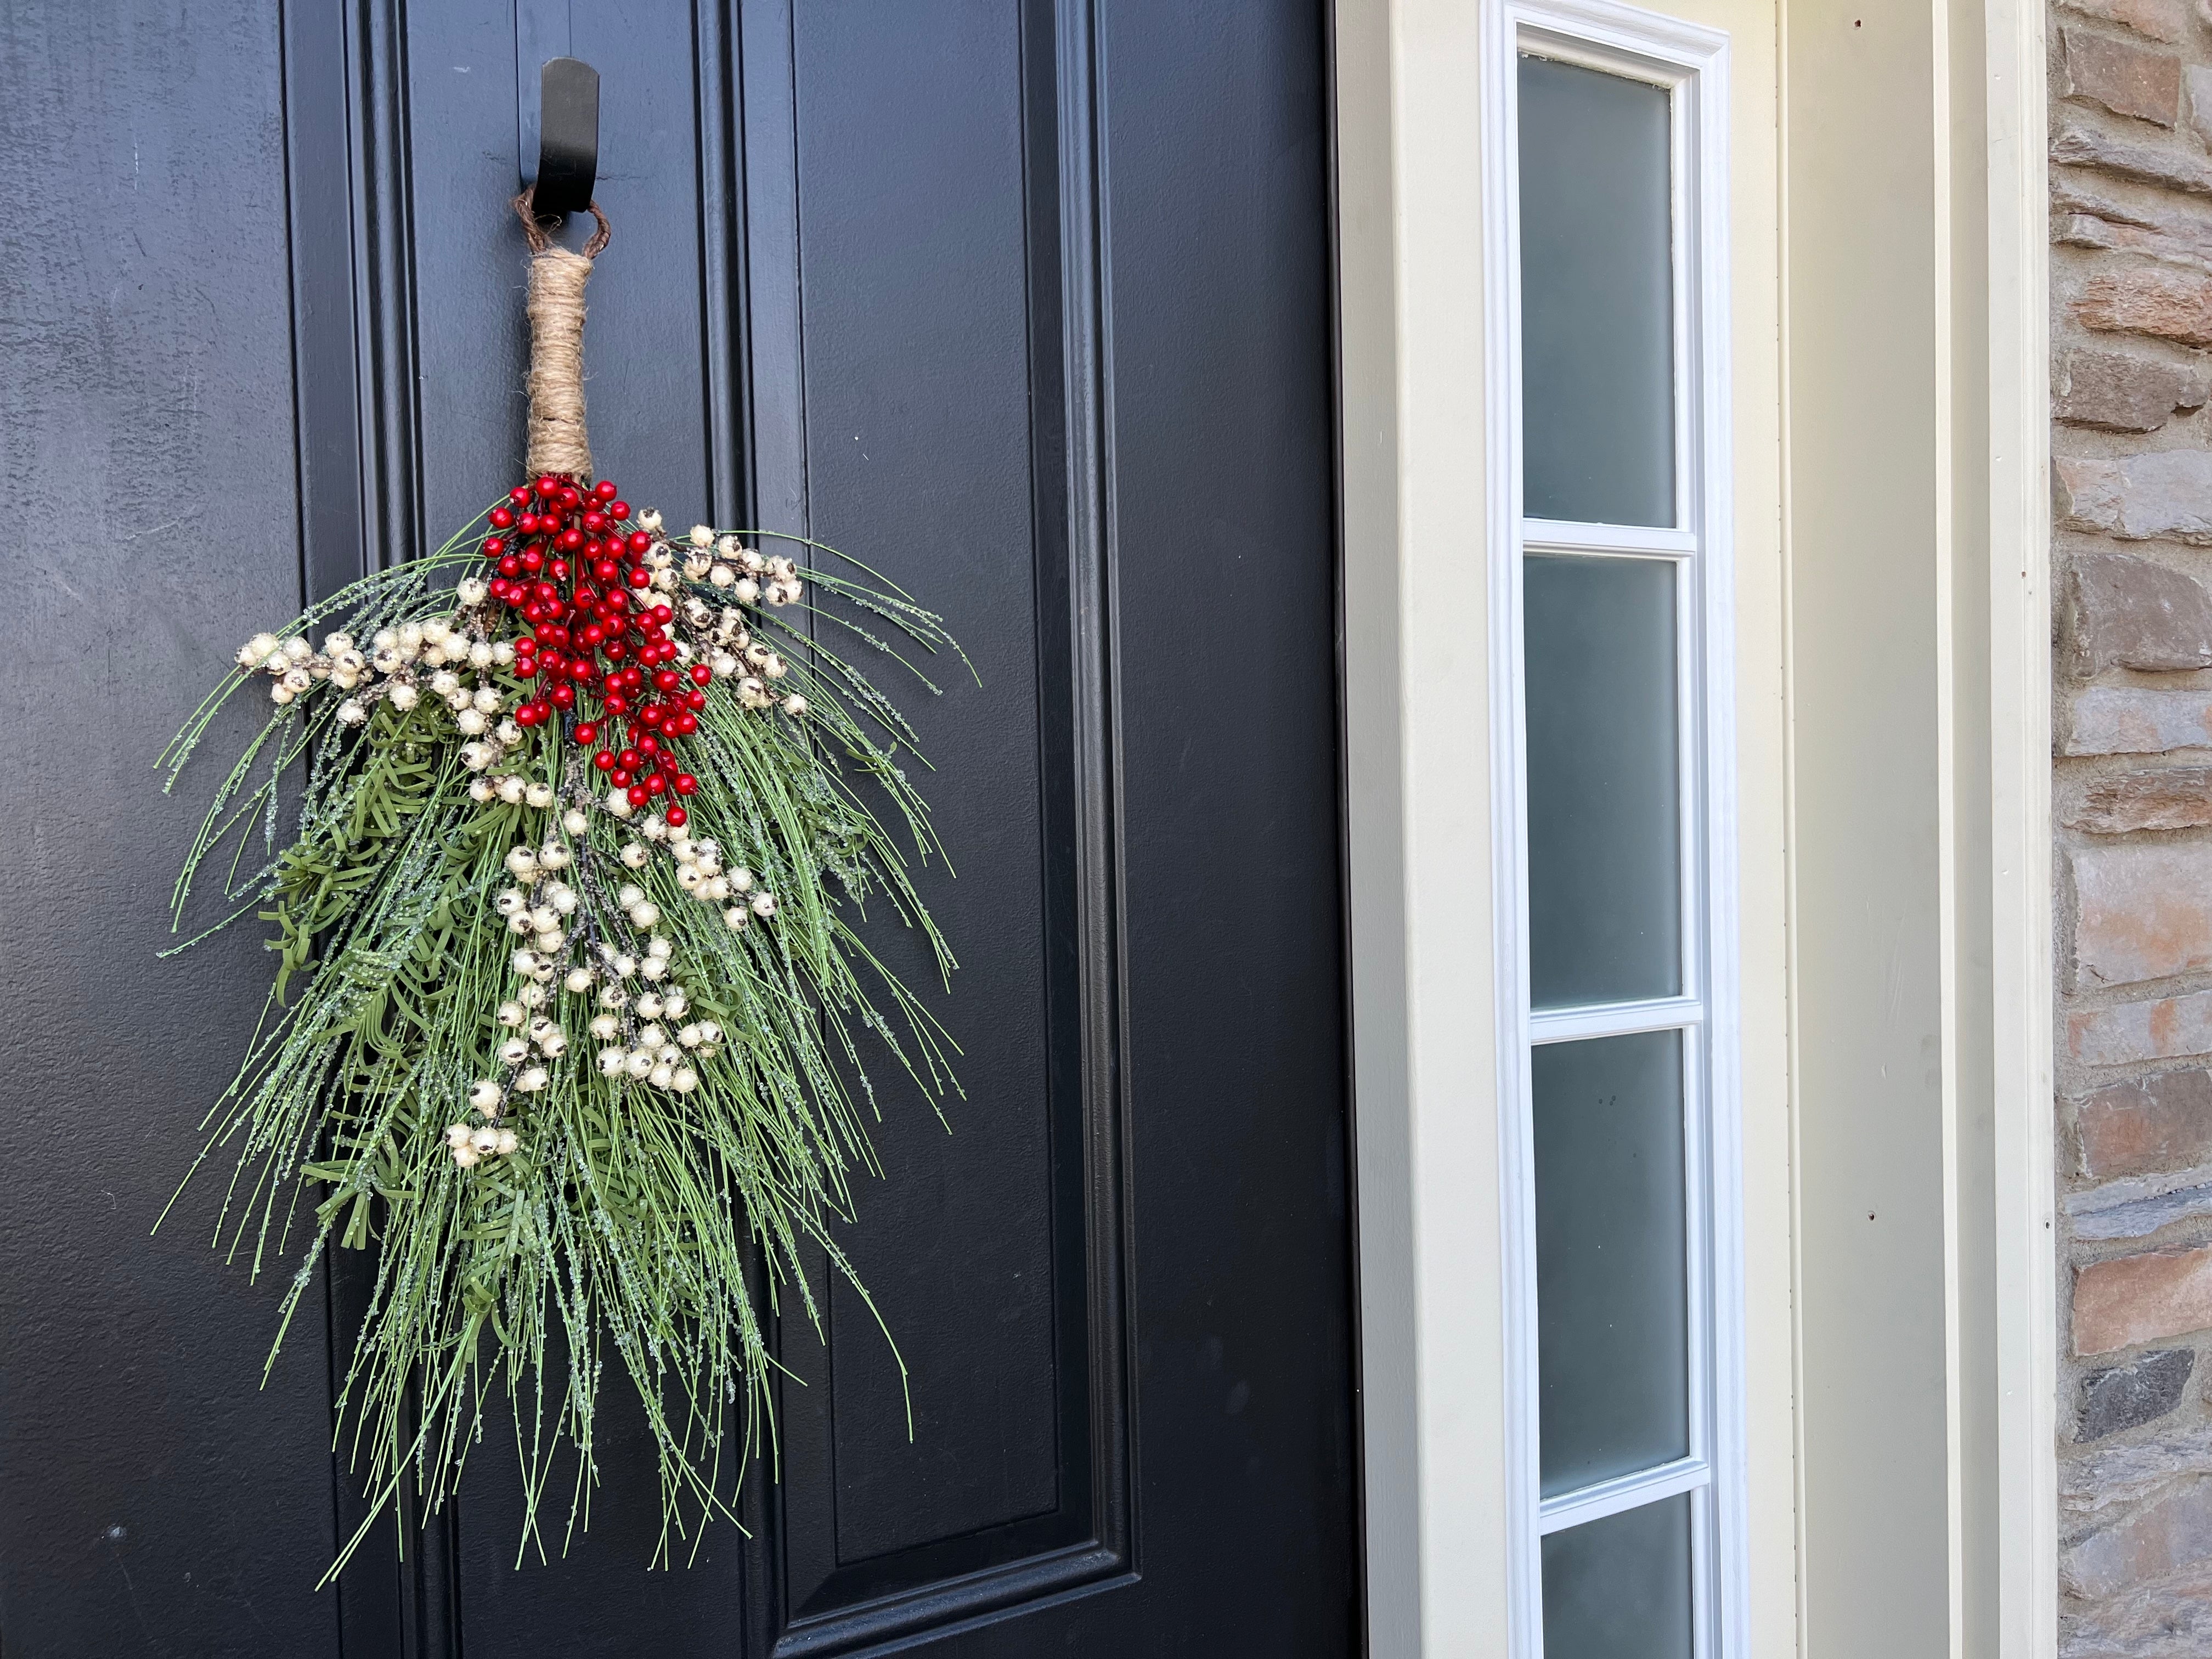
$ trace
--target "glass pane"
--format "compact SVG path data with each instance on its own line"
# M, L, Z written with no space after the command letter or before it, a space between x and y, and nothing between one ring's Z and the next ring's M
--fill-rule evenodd
M1531 1001L1537 1008L1675 994L1682 989L1674 567L1662 561L1531 556L1524 562L1524 635L1528 802Z
M1691 1538L1692 1498L1686 1493L1547 1535L1542 1542L1545 1659L1690 1659L1693 1649Z
M1524 507L1528 515L1579 521L1665 526L1674 525L1669 94L1657 86L1541 58L1523 57L1519 64Z
M1688 1455L1686 1237L1681 1032L1663 1031L1540 1045L1533 1049L1533 1102L1537 1249L1540 1488L1547 1498Z

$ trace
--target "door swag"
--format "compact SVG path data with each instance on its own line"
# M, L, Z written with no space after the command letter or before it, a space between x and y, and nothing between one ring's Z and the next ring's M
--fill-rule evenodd
M872 896L921 935L940 976L954 960L914 887L912 866L942 852L907 768L919 762L913 727L856 665L866 647L912 667L892 641L958 653L939 618L860 562L804 538L696 526L678 536L592 473L581 376L585 284L610 235L605 215L580 254L552 243L526 194L514 202L530 246L527 478L430 556L373 574L252 641L161 757L171 787L232 695L261 686L274 707L217 791L173 890L173 926L222 849L228 924L252 911L275 926L278 960L263 1020L195 1162L234 1161L215 1239L258 1273L308 1231L266 1373L328 1246L374 1250L374 1289L337 1401L337 1448L366 1477L371 1513L340 1549L334 1574L388 1509L428 1516L455 1492L494 1389L509 1399L525 1496L521 1554L547 1548L540 1511L566 1486L565 1540L588 1518L599 1403L609 1354L635 1383L654 1440L664 1510L657 1563L726 1515L755 1455L774 1455L772 1317L793 1300L821 1331L809 1251L866 1297L831 1227L851 1214L853 1171L879 1173L864 1120L877 1109L863 1050L902 1068L933 1103L952 1090L949 1037L854 928Z

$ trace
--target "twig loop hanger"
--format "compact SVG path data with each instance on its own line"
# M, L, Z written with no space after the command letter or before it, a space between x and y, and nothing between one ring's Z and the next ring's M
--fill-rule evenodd
M514 199L532 253L526 310L532 330L532 356L527 378L528 407L526 467L532 474L564 474L582 482L592 476L592 464L586 422L582 348L586 287L594 258L608 245L611 227L591 195L596 177L598 142L598 75L578 59L562 58L548 61L541 71L540 151L537 179ZM598 226L580 254L553 244L543 222L580 210L591 211Z

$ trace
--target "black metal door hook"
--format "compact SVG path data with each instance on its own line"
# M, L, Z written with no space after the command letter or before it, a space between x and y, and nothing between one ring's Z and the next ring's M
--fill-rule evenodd
M540 218L584 211L590 207L596 179L599 143L599 75L590 64L571 57L559 57L545 61L541 69L538 155L534 179L525 176L532 191L532 207Z

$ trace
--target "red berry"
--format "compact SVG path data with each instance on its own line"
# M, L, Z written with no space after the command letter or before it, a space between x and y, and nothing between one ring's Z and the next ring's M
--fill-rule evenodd
M657 754L660 748L659 738L649 732L640 736L637 740L637 748L647 755Z
M557 557L550 562L548 571L556 582L568 580L571 574L571 567L567 560Z
M521 575L523 568L519 556L507 554L500 560L498 568L501 576L511 579Z
M544 562L542 553L535 548L530 548L520 555L524 570L534 574L542 570Z
M688 708L693 710L703 709L707 702L707 695L704 690L695 687L684 694L684 701Z
M535 482L535 493L540 497L551 498L558 493L562 487L558 479L550 474L540 476Z
M688 820L688 814L685 809L680 805L671 805L666 811L665 815L666 822L672 827L682 827Z
M585 538L581 530L572 527L560 532L558 539L561 549L568 551L578 551L583 547Z
M501 537L493 536L485 538L482 544L481 552L485 558L496 560L505 554L507 542Z
M643 786L650 795L659 795L665 792L667 785L659 774L654 773L643 780Z
M665 718L666 711L658 704L647 704L639 711L636 718L641 724L649 727L659 727Z
M574 685L564 683L553 686L547 695L551 703L564 710L574 707L576 698L576 693Z
M610 771L610 780L617 787L626 787L634 781L635 774L628 769L617 767Z
M534 703L525 702L515 709L514 718L518 725L526 728L536 725L538 720L538 715Z
M577 723L573 734L578 744L587 745L596 740L599 734L595 722L585 721Z
M703 687L710 683L712 677L711 668L706 663L695 663L690 668L689 676L695 685Z
M611 691L603 700L605 711L609 715L618 716L629 711L629 699L618 692Z
M618 493L618 488L612 481L603 478L595 483L592 492L594 498L601 501L611 501Z
M679 712L672 720L673 729L680 735L689 735L696 732L698 727L696 714L687 709Z
M592 573L594 580L603 584L611 583L619 579L620 568L614 560L602 558L592 563Z
M573 509L580 504L583 498L581 493L572 485L564 483L559 490L558 500L564 508Z
M678 795L688 797L695 793L698 787L696 777L690 773L678 772L673 781L673 788Z
M641 555L649 550L652 544L652 538L648 532L641 530L630 533L627 538L626 544L628 550L634 555Z
M514 507L518 508L527 505L532 498L532 493L528 486L517 486L508 492L508 501Z
M649 586L652 579L652 574L642 567L633 567L629 574L629 586L642 588Z
M618 522L627 520L630 514L629 503L618 499L611 500L607 510L609 518Z
M676 670L665 668L656 672L653 678L655 689L665 692L676 690L681 682L682 677Z
M494 528L504 530L512 526L514 521L514 514L509 507L502 506L493 508L488 516L489 522Z
M516 676L520 678L528 679L535 678L538 672L538 665L535 659L523 657L519 653L514 667Z
M671 606L665 604L657 604L652 608L651 617L656 623L665 624L672 621L674 613Z
M606 528L607 521L605 514L596 509L592 509L584 513L581 519L581 526L584 531L594 536Z
M591 763L599 769L604 772L608 772L613 770L616 763L615 757L609 751L602 750L593 754Z
M650 793L643 785L633 784L628 789L628 800L635 807L646 805L650 798Z
M538 531L539 522L538 516L532 513L526 512L520 516L514 526L519 533L525 536L534 535Z

